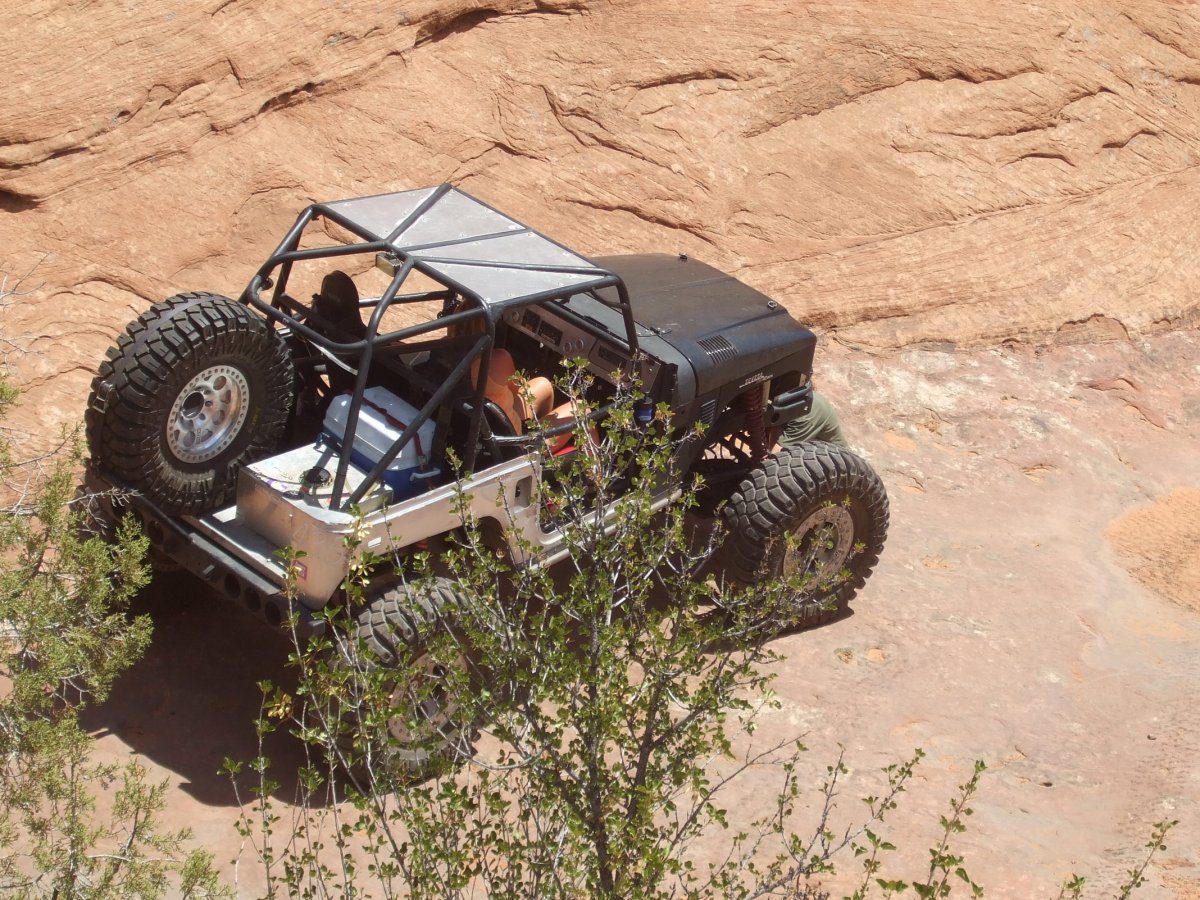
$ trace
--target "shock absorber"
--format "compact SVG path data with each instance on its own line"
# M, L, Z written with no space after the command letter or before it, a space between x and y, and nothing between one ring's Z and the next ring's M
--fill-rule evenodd
M754 385L740 395L751 458L756 463L766 457L768 451L767 430L765 425L764 404L764 396L766 392L766 385Z

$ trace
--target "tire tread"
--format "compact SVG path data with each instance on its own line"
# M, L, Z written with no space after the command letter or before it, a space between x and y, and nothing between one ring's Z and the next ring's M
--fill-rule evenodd
M724 509L724 523L728 534L719 558L724 575L735 584L744 586L777 574L784 554L779 545L782 537L819 506L853 496L866 510L866 534L855 534L855 542L865 545L848 563L850 575L819 600L817 607L806 611L800 626L809 628L835 617L845 608L876 565L885 540L889 522L889 503L883 482L863 459L839 446L823 442L810 442L782 449L762 463L745 478Z
M129 325L108 351L93 380L85 418L85 433L94 461L170 513L199 513L226 504L235 490L237 469L243 464L273 452L283 434L291 404L292 364L286 348L266 321L241 304L216 294L194 292L176 295L152 306ZM162 448L160 434L174 399L172 389L189 359L204 354L214 357L242 352L260 369L270 402L259 402L254 421L245 423L250 437L216 459L205 471L175 465Z

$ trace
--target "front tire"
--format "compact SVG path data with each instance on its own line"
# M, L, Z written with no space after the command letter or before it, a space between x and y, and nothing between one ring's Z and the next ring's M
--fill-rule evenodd
M198 514L218 508L232 499L240 466L274 452L282 436L292 404L293 376L289 352L267 322L244 306L220 295L192 293L178 295L151 307L121 334L95 378L85 420L93 460L168 514Z
M762 580L784 578L796 585L779 627L798 630L822 624L840 615L874 568L885 541L889 518L888 498L881 480L869 465L858 456L832 443L813 442L783 449L763 461L741 484L723 510L727 538L721 552L724 575L737 586L750 586Z

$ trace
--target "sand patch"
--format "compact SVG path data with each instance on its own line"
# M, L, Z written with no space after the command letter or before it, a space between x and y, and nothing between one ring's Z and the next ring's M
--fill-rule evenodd
M1166 598L1200 612L1200 489L1186 487L1177 489L1148 506L1132 510L1112 522L1107 531L1107 536L1122 561L1139 581Z

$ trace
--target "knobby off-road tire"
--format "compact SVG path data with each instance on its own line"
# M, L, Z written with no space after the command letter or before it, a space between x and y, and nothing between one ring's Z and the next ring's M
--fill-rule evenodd
M407 782L423 779L443 770L472 752L475 723L461 707L459 691L476 682L477 668L456 624L465 602L458 590L446 579L435 578L410 584L396 584L374 597L357 615L349 643L338 651L333 665L354 667L351 677L369 679L372 672L382 669L397 671L397 679L383 683L388 705L386 729L363 725L371 721L367 709L352 707L345 712L337 741L361 769L368 741L374 766L383 765L391 776ZM362 696L353 686L347 696Z
M98 370L85 416L87 435L93 461L170 514L197 514L218 508L232 499L240 466L274 452L286 426L293 399L293 367L286 347L265 321L242 304L214 294L189 292L156 304L129 325Z
M840 615L874 568L885 541L889 518L888 498L880 478L866 462L848 450L827 442L813 442L783 449L763 461L741 484L722 512L727 535L721 554L722 571L734 584L749 585L781 576L798 578L802 583L784 613L785 621L771 622L782 630L800 630L822 624Z

